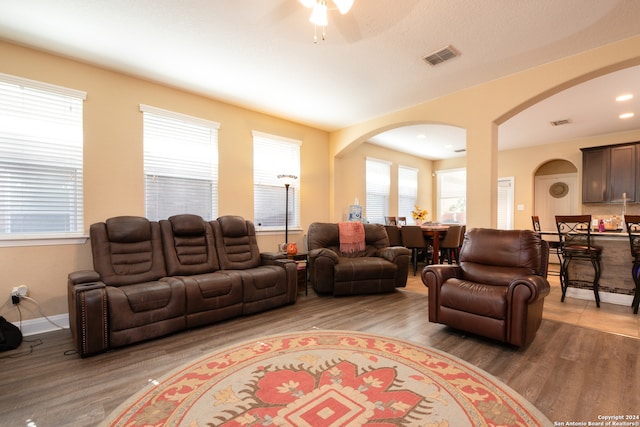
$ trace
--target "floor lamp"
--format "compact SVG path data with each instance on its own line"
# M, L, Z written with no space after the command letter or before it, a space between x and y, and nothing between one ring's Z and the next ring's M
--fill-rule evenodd
M293 181L297 179L297 176L289 174L278 175L278 179L280 179L284 183L286 191L285 219L285 251L286 249L286 244L288 244L288 200L289 188Z

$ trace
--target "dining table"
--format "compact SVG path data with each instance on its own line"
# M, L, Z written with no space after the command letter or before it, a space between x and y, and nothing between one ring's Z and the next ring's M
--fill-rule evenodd
M433 255L433 264L439 264L439 244L440 238L444 236L449 226L442 224L425 224L420 226L423 232L423 235L432 239Z

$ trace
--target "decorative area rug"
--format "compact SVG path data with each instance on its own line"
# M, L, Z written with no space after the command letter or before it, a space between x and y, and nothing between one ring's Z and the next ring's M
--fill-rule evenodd
M312 427L335 426L409 426L432 427L497 426L551 426L551 422L528 402L507 386L489 374L457 358L436 350L393 338L350 331L311 331L272 336L222 349L179 368L123 403L103 422L101 426L184 426L193 427L216 426L307 426Z

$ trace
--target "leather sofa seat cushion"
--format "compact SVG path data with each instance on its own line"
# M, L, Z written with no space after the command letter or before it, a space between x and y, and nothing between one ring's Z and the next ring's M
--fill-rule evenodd
M464 271L464 278L470 281L491 285L502 286L507 286L515 277L525 277L536 273L535 271L525 267L510 267L486 265L461 261L460 264Z
M341 258L339 263L335 265L335 282L343 282L356 280L379 279L393 279L397 271L397 265L382 258L372 257L361 257L357 258Z
M188 306L189 304L189 295L195 288L199 297L205 299L221 297L231 294L234 286L235 285L239 287L240 283L239 281L234 281L228 274L220 273L210 273L201 275L185 276L184 277L178 276L177 278L183 281L187 288L187 292ZM242 302L241 293L240 292L236 302Z
M155 281L146 283L120 287L120 291L124 293L130 306L132 311L136 313L166 307L171 297L171 290L169 286L166 282Z
M288 291L286 271L281 267L273 265L267 265L245 270L239 270L233 273L241 276L244 290L244 301L257 301L269 296L274 296L284 294Z
M261 258L257 243L254 224L239 216L228 215L220 217L216 220L209 222L214 231L215 246L218 253L220 268L227 270L244 270L254 268L261 265Z
M467 280L453 279L448 279L442 286L440 292L440 302L441 306L450 308L461 311L478 315L502 320L506 318L507 306L507 298L506 300L507 287L490 285L472 282Z
M184 314L186 303L184 284L175 278L167 278L162 280L116 287L106 286L109 308L110 331L119 331L151 324L167 319L180 318L183 328L186 323Z

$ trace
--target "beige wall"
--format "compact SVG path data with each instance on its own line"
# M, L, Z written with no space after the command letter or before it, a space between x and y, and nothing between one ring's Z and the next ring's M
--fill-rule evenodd
M497 137L499 125L527 107L551 95L574 85L613 71L640 64L640 35L622 41L476 86L403 110L372 119L330 134L331 154L337 167L339 159L349 155L354 149L374 135L388 129L415 123L441 123L465 128L467 137L467 225L471 227L494 227L497 222L497 188L495 184L498 177L499 158L497 150ZM340 202L349 199L355 189L341 181L335 180L331 187L336 203L332 208L334 217L340 217L342 207ZM578 158L580 154L578 150L560 147L557 155L551 153L548 158ZM521 216L531 216L530 212L525 211L518 214L515 225L522 225Z
M418 169L418 193L417 204L429 211L428 219L432 219L434 210L431 204L434 199L432 189L432 161L367 143L362 143L348 154L336 160L335 179L339 186L349 187L350 191L341 193L344 197L336 201L339 211L339 215L336 220L348 220L348 211L349 205L353 204L355 198L359 198L359 203L364 206L366 199L366 172L365 161L368 157L391 162L390 204L389 209L389 215L396 216L398 207L398 195L397 174L398 166L405 166ZM363 214L366 219L366 210Z
M219 214L237 214L249 219L253 218L252 163L252 129L301 140L301 226L304 231L312 221L327 221L331 219L327 201L329 197L329 158L328 133L285 120L222 103L212 99L15 45L0 42L0 72L88 92L84 112L85 229L91 224L116 215L144 215L143 149L142 144L142 116L138 105L145 104L219 122ZM0 314L12 321L19 320L17 311L11 304L10 293L13 286L27 285L33 298L39 302L45 315L50 316L67 312L66 280L69 272L92 267L90 248L88 243L82 245L33 246L0 248ZM260 247L266 251L275 250L278 242L284 241L283 233L258 236ZM35 305L27 300L21 304L23 320L42 317ZM289 239L303 245L303 232L290 232Z
M640 139L638 134L616 135L595 140L553 144L547 151L536 148L497 153L497 126L527 106L560 90L601 74L640 63L640 36L627 40L467 89L417 106L380 117L330 134L298 124L143 80L17 46L0 42L1 72L86 91L88 95L85 105L85 221L86 225L119 214L143 215L142 126L138 105L142 103L220 122L220 214L237 214L252 219L251 131L256 130L302 140L301 158L301 223L303 230L313 221L337 221L345 217L345 210L355 197L365 201L364 157L380 154L397 163L420 168L420 202L433 214L435 190L431 173L437 170L467 166L468 226L494 226L496 222L496 181L498 176L516 176L516 203L525 204L525 211L516 211L515 227L529 229L533 192L532 176L539 165L552 158L566 158L581 168L579 148ZM0 248L0 313L13 322L18 315L11 305L9 296L12 286L26 284L47 315L66 313L66 277L68 272L91 267L89 245L79 245ZM431 163L365 144L370 137L384 130L416 123L438 123L464 127L467 132L467 158ZM284 236L280 235L260 236L259 242L262 250L272 250ZM23 319L41 317L36 308L24 303ZM289 236L301 246L303 236L301 232Z

